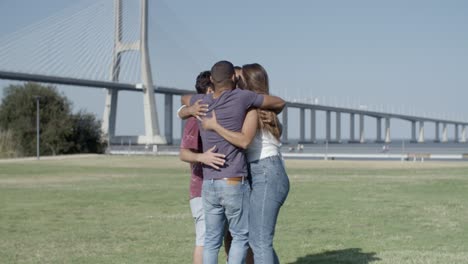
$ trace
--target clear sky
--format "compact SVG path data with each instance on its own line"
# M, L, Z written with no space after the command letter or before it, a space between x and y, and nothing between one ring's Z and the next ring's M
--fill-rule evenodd
M195 76L218 60L227 59L238 65L255 62L262 64L269 72L272 92L289 100L318 98L319 103L345 105L366 105L370 108L417 113L468 120L468 2L460 0L394 0L390 1L368 0L340 0L318 1L305 0L285 1L262 0L252 1L245 0L231 1L205 0L192 1L180 0L150 0L150 48L154 79L156 84L192 90ZM1 0L0 5L0 43L3 38L25 27L73 5L87 6L93 1L85 0ZM117 132L121 134L144 133L140 94L123 93L119 106ZM104 92L100 90L69 87L60 87L62 91L74 102L75 109L86 109L101 116L104 108ZM395 121L391 132L396 137L409 137L409 123ZM297 120L297 111L290 111L292 126ZM318 127L318 136L323 136L323 121ZM297 128L289 131L291 137L298 137ZM374 125L370 125L368 137L373 137ZM342 135L348 137L347 127L344 123ZM163 105L163 99L157 95L157 103ZM427 133L428 137L434 134L431 128ZM319 113L319 122L324 117ZM180 129L175 127L177 136ZM161 114L160 123L164 120Z

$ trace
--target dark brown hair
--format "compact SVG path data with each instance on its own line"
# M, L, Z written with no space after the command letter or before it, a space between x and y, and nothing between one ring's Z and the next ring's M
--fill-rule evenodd
M259 94L269 94L269 80L268 75L265 69L261 65L257 63L247 64L242 67L242 74L245 81L246 89L250 90ZM274 121L271 123L264 123L260 117L259 113L259 126L261 129L265 129L271 132L274 137L280 140L281 132L279 121L277 117L276 113L269 111L270 118Z
M210 79L211 74L210 71L203 71L197 76L196 81L195 87L197 91L197 93L201 94L205 94L208 88L213 88L213 85Z

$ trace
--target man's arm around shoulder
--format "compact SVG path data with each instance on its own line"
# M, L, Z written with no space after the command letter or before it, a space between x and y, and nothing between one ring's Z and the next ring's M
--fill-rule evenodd
M281 98L276 96L268 95L263 95L263 102L260 108L266 110L270 110L278 114L283 110L286 104L286 102Z

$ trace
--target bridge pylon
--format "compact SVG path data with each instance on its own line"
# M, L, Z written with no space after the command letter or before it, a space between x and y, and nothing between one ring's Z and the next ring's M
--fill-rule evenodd
M102 130L104 137L108 139L109 144L130 143L135 144L167 144L166 139L160 133L154 93L154 88L149 57L148 44L148 0L141 0L140 40L128 43L122 41L123 31L122 0L114 0L114 6L115 26L113 56L110 77L113 82L118 82L121 68L122 53L134 51L139 52L141 61L140 76L142 85L145 131L145 135L135 136L115 136L118 95L118 89L107 89L105 108L103 117Z

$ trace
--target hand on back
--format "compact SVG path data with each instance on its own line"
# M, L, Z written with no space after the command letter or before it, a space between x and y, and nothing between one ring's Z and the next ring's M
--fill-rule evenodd
M212 112L212 116L211 118L205 117L203 119L199 119L201 120L202 128L206 130L215 130L215 129L218 124L216 116L214 109Z
M218 170L224 165L225 161L225 155L220 153L216 153L216 146L214 146L208 150L202 154L201 154L200 158L200 162L201 162L206 165L210 166L215 169Z
M207 111L208 111L208 104L202 104L201 101L203 100L197 100L195 103L187 108L190 114L200 120L202 119L200 118L205 116Z

